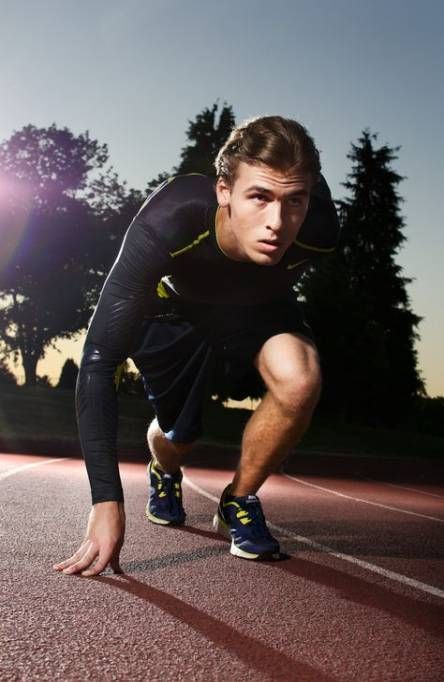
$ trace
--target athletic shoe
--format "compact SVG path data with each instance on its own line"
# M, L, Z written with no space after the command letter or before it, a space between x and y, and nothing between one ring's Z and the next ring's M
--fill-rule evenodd
M148 519L154 523L162 525L180 525L184 523L186 515L182 503L182 493L181 488L182 474L181 470L174 474L168 474L160 470L152 458L148 465L147 471L150 484L149 497L145 512Z
M231 484L225 488L222 494L218 508L213 520L213 529L231 539L230 554L246 559L277 559L280 555L280 549L278 541L273 537L267 527L260 500L256 495L234 496L230 494Z

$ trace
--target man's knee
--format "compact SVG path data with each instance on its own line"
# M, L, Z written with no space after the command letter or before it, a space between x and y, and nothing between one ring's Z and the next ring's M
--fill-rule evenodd
M178 442L168 439L160 427L156 418L151 423L148 429L147 436L148 445L151 450L156 449L156 444L169 448L177 454L187 455L195 446L195 441L191 442L183 443Z
M257 359L257 367L268 389L287 414L299 414L301 410L312 412L319 401L322 383L321 372L318 354L315 345L290 335L281 335L286 338L275 337L265 344Z
M272 391L274 396L286 412L292 414L298 413L302 410L309 412L313 411L319 401L321 390L321 376L319 367L306 369L302 372L294 372L282 373L274 383Z

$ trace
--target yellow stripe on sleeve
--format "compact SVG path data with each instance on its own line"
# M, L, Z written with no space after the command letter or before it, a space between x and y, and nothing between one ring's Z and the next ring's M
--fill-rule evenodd
M183 254L184 253L199 245L203 240L209 236L210 233L208 229L206 232L202 233L192 242L181 249L174 252L170 252L169 255L173 258Z
M295 244L307 250L322 253L328 253L332 252L336 250L336 246L332 247L324 248L312 246L299 241L300 240L295 240Z

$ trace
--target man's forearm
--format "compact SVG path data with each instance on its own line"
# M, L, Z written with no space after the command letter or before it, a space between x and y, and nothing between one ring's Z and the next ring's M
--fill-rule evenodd
M117 438L118 408L117 396L114 381L115 363L102 355L100 349L92 345L86 345L79 372L76 389L76 409L80 440L90 483L93 504L105 501L123 501L123 493L118 466L116 442Z

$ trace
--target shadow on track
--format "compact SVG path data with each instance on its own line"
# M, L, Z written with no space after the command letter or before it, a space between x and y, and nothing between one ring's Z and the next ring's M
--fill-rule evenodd
M275 567L292 575L336 591L341 598L369 608L384 612L399 619L412 626L420 628L437 637L444 638L444 606L432 604L414 598L396 594L386 588L374 583L369 583L362 579L336 569L301 558L291 557L289 561L282 563L277 563Z
M415 598L396 594L386 588L328 566L287 554L281 553L280 559L260 562L268 567L274 567L291 575L336 591L345 600L386 613L414 627L420 628L434 636L444 640L444 607L438 604L431 604ZM220 547L209 546L149 560L125 563L125 573L150 572L225 554L230 542L216 533L188 526L184 526L179 531L220 542Z
M157 557L152 559L130 561L125 563L124 574L131 573L152 572L165 569L200 560L206 559L212 556L217 556L226 553L226 549L221 547L208 546L194 549L187 552L181 552L164 556Z
M274 680L280 679L288 681L290 673L296 679L307 682L334 682L335 678L324 674L315 668L286 656L284 652L275 649L241 632L174 596L137 580L127 575L117 577L98 577L92 579L105 583L114 588L122 590L154 605L166 613L190 627L218 646L236 657L249 667L268 676Z
M226 555L230 544L228 539L221 536L213 531L207 531L190 526L185 526L181 527L173 526L174 530L186 533L214 541L215 540L222 544L219 546L210 546L197 548L186 552L172 554L151 559L130 561L125 563L125 574L130 574L142 572L151 572L168 568L182 564L196 561L206 559L213 556ZM291 558L288 554L281 553L280 559L262 561L260 562L270 564Z
M334 520L311 520L303 519L291 524L286 520L276 519L277 526L286 526L290 532L304 536L320 543L324 543L329 545L339 552L360 557L381 557L393 559L422 560L444 560L444 546L442 542L442 528L437 524L428 534L423 522L409 521L408 534L406 534L406 524L391 521L384 529L384 537L381 532L381 524L377 519L364 522L338 518ZM285 538L289 551L298 551L302 545ZM311 552L324 553L320 549L312 548Z

